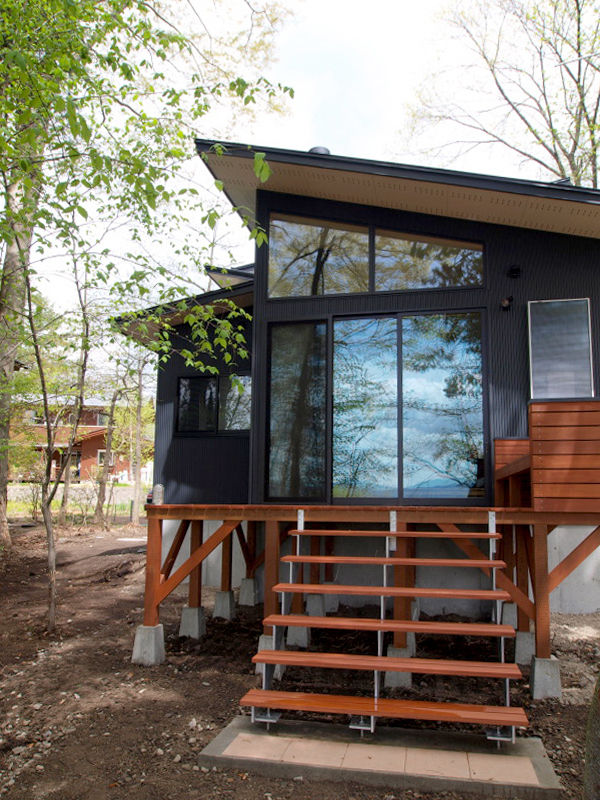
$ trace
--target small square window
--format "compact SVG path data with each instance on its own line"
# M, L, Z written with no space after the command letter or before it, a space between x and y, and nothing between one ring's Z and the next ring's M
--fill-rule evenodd
M179 378L178 395L177 432L215 432L217 427L217 392L218 388L217 379L213 377Z

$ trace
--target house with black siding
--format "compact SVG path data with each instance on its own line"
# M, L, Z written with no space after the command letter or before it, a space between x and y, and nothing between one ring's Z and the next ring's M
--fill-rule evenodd
M164 563L155 543L143 630L157 628L159 602L185 577L196 575L208 553L222 545L221 591L231 593L231 541L237 536L248 580L263 586L267 643L256 658L265 675L263 689L243 699L260 720L273 721L279 711L298 707L272 689L274 663L287 664L282 639L307 646L311 629L332 626L324 598L336 592L323 586L336 580L347 602L382 592L375 658L414 658L420 613L446 615L458 601L460 612L496 625L496 636L511 637L506 604L514 610L512 629L539 669L550 664L549 615L553 591L564 611L600 609L600 589L590 581L584 597L572 589L594 562L600 540L600 407L594 397L600 369L600 192L566 183L521 180L334 156L322 147L304 152L198 140L197 153L247 224L267 234L252 266L212 273L219 286L198 301L213 304L226 297L251 314L243 329L252 354L247 363L219 364L219 376L196 372L174 354L158 377L155 482L164 486L164 503L149 508L149 536L161 540L164 522L180 521ZM374 667L377 698L380 673L410 673L413 662L399 660ZM172 574L174 556L188 535L191 556ZM185 613L195 615L201 605L197 581ZM497 730L525 724L499 715ZM218 528L204 542L200 527L209 521ZM372 729L377 712L357 714ZM271 169L267 181L260 179L263 158ZM279 582L281 556L290 580ZM357 556L356 542L362 535L367 547Z

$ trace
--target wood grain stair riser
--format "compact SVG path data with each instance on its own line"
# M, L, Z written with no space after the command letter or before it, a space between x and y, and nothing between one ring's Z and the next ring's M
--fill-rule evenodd
M451 722L457 722L495 726L507 726L526 727L529 723L526 715L522 708L512 707L430 702L424 701L387 699L339 695L321 695L302 692L281 692L268 690L252 689L240 701L241 706L322 713L371 716L401 719L412 719Z
M492 590L441 588L378 586L374 586L315 584L278 583L273 587L273 591L284 593L324 594L367 596L410 597L461 599L501 601L510 600L510 595L505 590Z
M347 654L281 650L264 650L257 653L252 659L253 663L280 664L287 666L339 669L348 669L368 671L390 671L453 676L466 676L507 679L521 679L522 675L520 668L515 664L511 663L443 660L444 659L403 658L384 656L368 656Z
M283 626L362 631L388 631L409 632L429 634L458 635L492 637L515 637L515 630L512 626L489 623L478 623L444 622L413 620L399 620L347 617L323 617L291 614L287 615L272 614L263 620L265 626Z

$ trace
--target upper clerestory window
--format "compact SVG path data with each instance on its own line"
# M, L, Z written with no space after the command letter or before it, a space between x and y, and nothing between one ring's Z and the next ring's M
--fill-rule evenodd
M483 249L481 244L465 243L439 238L387 231L377 231L375 239L375 291L396 291L435 288L466 287L477 287L483 284Z
M369 237L369 228L287 215L274 215L270 220L268 293L271 298L368 292L372 286L375 291L406 291L436 288L480 287L483 282L483 248L481 244L460 242L436 237L377 229L373 237Z
M282 215L271 218L269 236L269 297L304 296L366 292L369 288L369 239L368 228Z

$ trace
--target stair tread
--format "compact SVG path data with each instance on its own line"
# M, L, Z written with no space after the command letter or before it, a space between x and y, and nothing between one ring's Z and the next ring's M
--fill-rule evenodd
M332 556L310 555L304 556L288 555L281 558L282 563L331 564L380 565L459 567L498 568L502 569L506 567L506 562L499 560L482 559L438 558L432 558L368 556Z
M510 600L510 595L505 590L440 588L418 587L395 587L330 584L279 583L273 586L273 591L286 593L325 594L369 596L451 598L489 600Z
M294 529L289 531L289 535L326 536L363 537L384 537L405 538L449 538L486 539L500 539L502 534L496 533L490 533L486 531L471 532L455 531L450 532L437 530L421 531L376 531L354 530L306 529L300 530Z
M417 658L402 658L398 657L283 650L261 650L252 658L253 663L284 664L290 666L298 666L345 669L409 672L457 676L461 675L482 677L520 679L522 675L520 668L515 663L488 662Z
M512 707L424 701L336 695L324 695L301 692L290 692L256 689L251 689L240 701L240 706L247 706L326 713L359 715L380 717L459 722L478 724L524 727L528 726L528 720L523 708Z
M343 630L386 631L478 636L493 636L515 637L515 630L512 626L492 623L439 622L435 621L409 620L384 620L369 618L343 617L330 617L299 615L286 615L274 614L266 617L262 623L266 626L286 626Z

